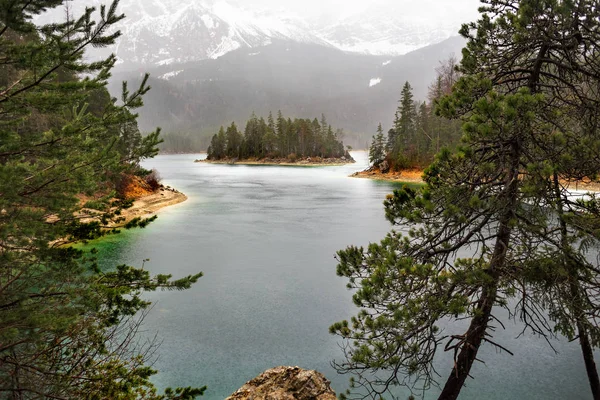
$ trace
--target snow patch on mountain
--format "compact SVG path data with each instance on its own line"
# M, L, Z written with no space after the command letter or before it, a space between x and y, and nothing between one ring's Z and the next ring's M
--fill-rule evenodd
M177 76L180 73L184 71L182 70L175 70L177 71L172 71L159 76L160 79L168 80L173 77Z
M382 66L386 66L390 64L392 61L393 60L387 60L383 62L382 65Z
M371 78L369 82L369 87L372 87L378 85L383 80L380 78Z
M155 64L159 66L165 65L168 65L174 62L176 60L173 58L169 58L160 61Z

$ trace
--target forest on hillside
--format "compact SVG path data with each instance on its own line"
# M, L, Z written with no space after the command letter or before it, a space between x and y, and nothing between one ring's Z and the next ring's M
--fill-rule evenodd
M455 148L458 144L462 135L461 122L444 117L436 109L436 105L443 97L451 94L452 88L461 76L456 58L452 57L439 64L436 69L437 77L429 87L428 101L418 102L414 100L412 87L407 80L402 89L398 107L395 113L392 127L388 131L386 136L380 122L369 147L369 161L372 166L384 172L391 170L398 171L408 168L425 168L433 161L436 154L443 148Z
M226 128L222 127L212 138L207 154L207 160L235 159L240 160L252 158L257 159L285 158L291 161L307 157L332 158L343 158L349 162L354 161L341 140L343 136L343 130L334 131L323 114L320 123L317 118L311 119L285 118L279 110L276 120L270 112L266 122L263 117L258 118L254 113L246 123L243 134L239 131L235 123Z

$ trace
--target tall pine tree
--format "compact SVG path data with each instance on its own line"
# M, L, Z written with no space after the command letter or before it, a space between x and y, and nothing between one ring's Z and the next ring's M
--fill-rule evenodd
M142 105L141 97L148 89L145 78L137 90L130 92L124 83L120 102L110 97L105 87L116 57L87 63L83 58L84 51L91 47L102 47L112 44L121 34L113 28L124 17L117 13L118 0L97 10L88 7L81 16L70 16L66 21L39 26L32 23L32 17L66 3L61 0L1 1L0 8L0 124L0 397L25 399L68 398L173 399L192 398L202 393L203 389L183 388L159 395L149 378L156 372L144 364L144 353L128 346L139 326L133 316L150 305L140 297L144 291L160 288L184 290L199 278L200 273L173 282L168 275L151 276L145 269L121 265L110 271L100 271L96 260L73 248L58 246L65 241L86 240L102 234L110 221L118 221L119 207L111 212L115 176L139 171L139 160L156 155L159 131L142 138L136 126L134 110ZM103 193L95 206L98 210L91 222L82 221L83 207L77 195L93 196ZM148 222L135 220L127 226L143 225Z

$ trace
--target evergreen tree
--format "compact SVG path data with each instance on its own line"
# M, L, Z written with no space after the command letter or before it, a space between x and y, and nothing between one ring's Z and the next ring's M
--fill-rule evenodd
M391 153L397 167L402 168L406 167L414 157L414 142L416 134L416 115L415 106L413 100L412 88L407 81L402 90L400 104L397 111L394 123L394 135Z
M373 166L377 167L380 163L384 161L385 157L385 146L383 130L380 122L377 129L377 135L373 137L372 143L369 149L369 161Z
M109 46L121 35L113 27L124 17L116 13L118 2L100 7L98 20L92 7L79 16L71 16L64 22L37 26L31 22L34 16L61 5L64 0L3 1L0 8L0 127L0 389L2 397L24 399L49 398L190 399L202 393L204 389L182 388L159 395L149 379L156 372L144 365L144 355L129 347L138 326L132 316L148 307L149 303L141 298L142 292L159 288L185 289L199 278L199 274L174 281L167 275L152 276L145 270L122 265L111 271L100 271L96 260L73 248L59 246L66 242L95 238L110 230L109 222L119 223L119 212L126 204L114 204L114 180L124 173L132 174L140 172L139 160L156 155L159 131L142 138L138 131L133 110L142 105L141 97L148 89L145 78L137 91L129 92L125 83L120 103L110 97L105 87L116 57L93 62L83 61L85 48ZM76 197L82 194L97 198L93 215ZM143 226L149 222L136 219L124 227ZM87 215L92 222L82 222L81 215Z
M339 253L338 274L349 277L351 287L356 288L355 303L364 309L351 322L336 323L331 329L352 342L346 362L337 366L343 371L359 372L358 385L370 388L377 396L394 384L411 385L420 380L427 387L434 379L431 361L440 345L454 353L454 364L439 399L456 399L482 346L486 343L509 353L507 346L494 341L493 330L503 323L495 313L496 306L508 308L534 333L548 337L559 331L570 339L579 338L594 399L599 395L592 349L600 343L595 318L600 308L596 301L598 290L596 263L590 262L585 250L598 245L598 236L591 227L599 221L596 200L574 202L561 182L596 176L600 168L596 155L600 145L598 135L599 98L590 88L599 86L600 74L595 55L600 21L593 1L559 2L486 0L481 20L462 29L469 41L460 68L464 76L455 84L452 95L440 101L440 112L447 117L460 117L464 124L462 142L455 153L443 150L426 173L426 187L418 192L404 188L386 200L387 219L408 229L406 236L393 232L379 244L371 244L368 250L352 247ZM470 319L466 332L439 332L439 320ZM392 371L391 375L372 378L363 372L374 370ZM461 248L471 251L469 258L457 256Z
M323 128L316 119L285 119L279 110L277 124L273 121L267 123L263 118L259 118L253 113L247 122L244 134L239 133L234 123L225 131L223 127L212 138L207 157L210 160L219 160L225 158L255 158L262 159L266 157L288 157L294 159L298 157L316 157L314 156L337 158L345 157L349 161L354 161L349 153L344 147L343 143L338 139L338 135L343 135L343 131L339 130L335 134L332 127L328 125L324 131L326 136L322 136ZM275 132L269 126L275 126Z
M243 135L238 131L237 127L233 121L232 123L227 129L225 134L226 144L226 149L225 156L233 158L239 158L240 156L241 147L243 142Z
M475 34L469 31L475 24L463 27L462 34L469 39L461 69L465 73L471 74L476 70L486 75L498 89L510 93L525 89L543 95L544 112L539 112L540 125L555 127L551 135L538 129L533 132L538 149L537 157L529 161L529 169L546 170L546 177L537 184L545 184L544 201L556 211L559 219L560 237L541 235L545 242L560 243L548 271L538 271L533 277L536 282L545 282L537 292L542 297L535 300L548 307L550 316L557 330L572 340L579 339L594 399L600 398L600 382L591 349L600 345L598 327L590 316L598 312L594 300L597 287L589 284L589 276L595 268L587 260L577 242L595 242L596 236L580 226L581 220L595 218L594 207L575 206L562 182L596 176L599 169L596 155L598 147L598 92L588 89L599 86L600 68L597 63L597 46L599 42L599 13L596 2L583 0L571 2L510 2L511 11L506 11L506 5L496 1L487 1L483 17L477 24L481 29ZM556 274L569 276L568 282L556 282ZM518 61L514 63L511 54L522 53ZM492 65L498 61L503 65Z
M219 160L225 157L226 151L226 139L225 132L223 127L219 128L219 132L212 137L210 145L207 152L207 158L210 160Z
M289 154L289 147L287 139L286 130L286 122L282 114L281 110L278 110L277 123L276 129L277 129L278 144L279 154L280 156L284 154Z
M386 144L385 148L387 153L392 153L392 152L394 148L394 144L396 141L396 136L397 136L395 128L391 127L388 131ZM394 121L394 125L396 124Z
M270 110L268 117L268 126L271 131L271 132L275 133L276 131L275 123L273 117L272 113Z

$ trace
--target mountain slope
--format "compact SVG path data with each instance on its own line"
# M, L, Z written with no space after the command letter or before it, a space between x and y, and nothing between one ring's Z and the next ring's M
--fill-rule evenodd
M130 22L121 27L122 35L115 50L119 59L131 66L168 64L217 58L239 48L254 48L270 44L273 40L281 40L328 45L325 41L315 35L299 20L282 16L259 15L236 8L225 2L218 2L211 5L200 2L188 2L168 7L175 11L160 13L154 12L130 18ZM157 10L165 5L151 0L145 6L146 10Z
M470 4L477 0L455 0L442 7L429 0L424 0L417 5L408 0L375 0L362 4L351 12L338 11L335 16L312 19L303 19L289 11L278 9L260 9L235 0L121 0L118 11L127 16L118 26L122 33L115 46L109 49L117 55L120 70L148 69L156 66L218 58L232 51L240 49L255 49L280 41L319 45L364 54L396 56L442 41L456 34L461 23L474 18L468 11L477 9ZM107 0L88 0L84 2L70 2L70 13L74 15L81 13L85 4L98 7ZM56 9L36 20L43 22L62 20L66 15L65 9ZM93 58L107 55L107 50L88 55ZM455 9L466 10L462 13L448 12ZM420 15L427 9L426 18ZM358 5L347 5L348 10Z
M438 61L459 53L465 41L455 37L444 42L401 56L391 57L351 54L323 46L276 41L272 44L251 50L239 49L214 60L160 66L150 71L152 76L150 83L153 88L145 97L145 106L140 112L140 127L146 131L160 125L167 132L210 132L222 124L245 121L252 112L266 116L268 112L280 110L291 117L315 117L324 112L332 125L360 135L350 144L364 146L364 138L369 138L380 121L386 128L391 125L402 86L407 79L413 85L415 98L425 100L428 86L434 78ZM140 74L121 74L115 77L114 91L119 89L117 82L126 79L134 85Z

